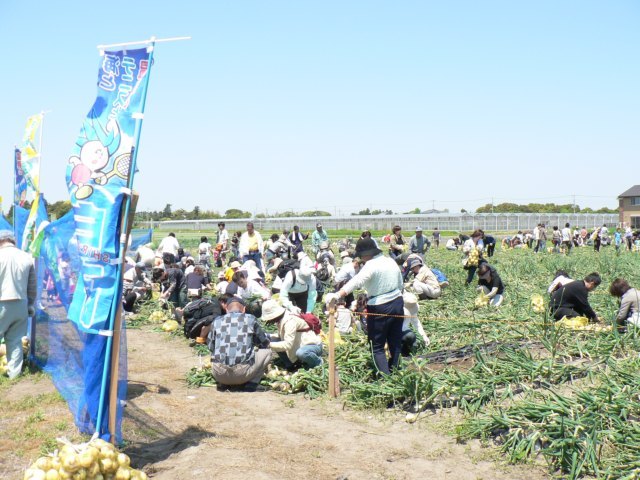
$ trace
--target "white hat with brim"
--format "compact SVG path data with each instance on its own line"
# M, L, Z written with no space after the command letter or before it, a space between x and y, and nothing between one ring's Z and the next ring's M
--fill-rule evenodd
M273 263L273 265L267 271L272 273L276 271L283 260L280 258L276 258Z
M261 317L263 321L267 322L278 318L286 312L285 308L280 305L277 301L273 300L266 300L262 305L262 315Z
M403 299L405 306L410 305L416 305L418 304L418 300L415 294L414 293L405 291L403 294Z
M415 294L408 292L404 292L403 297L404 307L411 317L417 317L419 310L418 300Z

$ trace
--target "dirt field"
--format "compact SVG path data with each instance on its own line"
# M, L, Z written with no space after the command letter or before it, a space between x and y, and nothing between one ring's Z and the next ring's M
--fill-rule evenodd
M213 388L189 389L184 381L185 373L199 361L193 350L182 340L146 329L128 331L129 355L129 395L124 426L125 450L132 458L132 464L158 479L236 479L245 476L258 479L471 479L537 479L548 478L543 469L506 465L493 461L497 456L493 449L482 448L476 441L460 446L450 434L455 420L451 411L428 415L412 424L406 422L403 414L394 412L357 412L345 410L339 401L319 400L311 401L299 396L285 396L270 392L219 392ZM20 479L23 468L54 443L53 439L59 435L74 436L73 422L64 402L45 375L32 374L16 382L5 383L1 391L5 404L0 419L2 430L9 433L0 443L0 477Z

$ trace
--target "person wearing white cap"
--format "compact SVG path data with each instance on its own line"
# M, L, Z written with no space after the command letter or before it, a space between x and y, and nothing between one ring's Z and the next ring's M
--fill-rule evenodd
M27 317L35 315L34 305L37 297L37 280L32 256L16 247L15 238L10 230L2 230L0 234L0 338L4 338L7 349L8 369L7 371L9 378L15 378L21 373L23 361L22 339L27 333Z
M278 339L271 337L270 347L272 351L277 352L288 370L294 369L294 363L299 362L306 368L312 368L322 364L322 342L319 336L314 333L304 319L291 313L274 300L267 300L262 307L262 321L266 323L275 322L278 330Z
M423 234L422 228L418 226L415 231L415 235L410 238L409 244L409 248L410 252L423 256L430 247L430 243L428 239Z
M427 347L430 343L430 339L426 334L422 325L418 318L419 307L417 298L412 292L406 292L403 294L404 308L404 318L402 330L402 356L409 356L413 352L415 344L417 338L413 330L415 330L422 338Z
M226 279L225 274L225 272L221 270L218 274L217 276L218 282L215 287L215 291L220 295L224 294L229 283Z
M301 261L300 268L291 270L286 274L280 287L280 300L283 306L295 313L304 312L313 312L317 297L317 290L316 277L312 274L313 268L303 267L303 261ZM302 251L298 256L305 255Z

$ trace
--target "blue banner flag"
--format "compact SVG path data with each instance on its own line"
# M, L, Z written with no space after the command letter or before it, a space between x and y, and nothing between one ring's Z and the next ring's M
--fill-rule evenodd
M153 231L150 227L149 229L132 229L130 236L130 244L128 248L127 256L134 257L138 248L144 245L148 244L152 242L152 237Z
M149 52L145 48L123 51L108 51L103 53L98 74L98 95L84 122L67 168L67 182L71 198L76 226L76 234L81 263L77 286L68 314L82 331L96 333L106 328L118 288L117 284L121 226L120 221L124 190L129 180L132 148L135 147L137 119L141 118L146 90L146 78L149 68Z

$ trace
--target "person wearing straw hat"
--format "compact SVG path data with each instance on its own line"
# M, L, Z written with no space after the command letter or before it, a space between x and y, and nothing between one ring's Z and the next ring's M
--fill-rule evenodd
M233 257L229 259L229 264L224 272L225 277L228 282L231 282L234 273L239 270L242 265L241 264L236 257Z
M27 330L28 317L35 315L34 305L37 297L37 282L33 259L31 255L17 248L15 238L11 231L3 230L0 234L0 338L4 338L7 350L6 355L8 360L7 371L9 378L16 378L22 371L23 360L22 337L26 336Z
M305 320L290 312L274 300L267 300L262 307L262 321L266 323L275 323L278 331L277 339L271 336L270 348L279 355L288 370L294 370L297 363L306 368L313 368L322 364L322 342L320 337L313 332Z
M339 296L344 297L355 290L363 288L367 291L367 332L369 341L372 345L373 359L378 371L383 374L388 374L398 366L401 350L403 308L404 304L402 296L403 284L402 274L397 264L392 258L383 255L372 239L368 238L358 240L356 247L356 256L363 261L364 265L356 275L339 290ZM389 345L390 359L385 352L385 344Z

